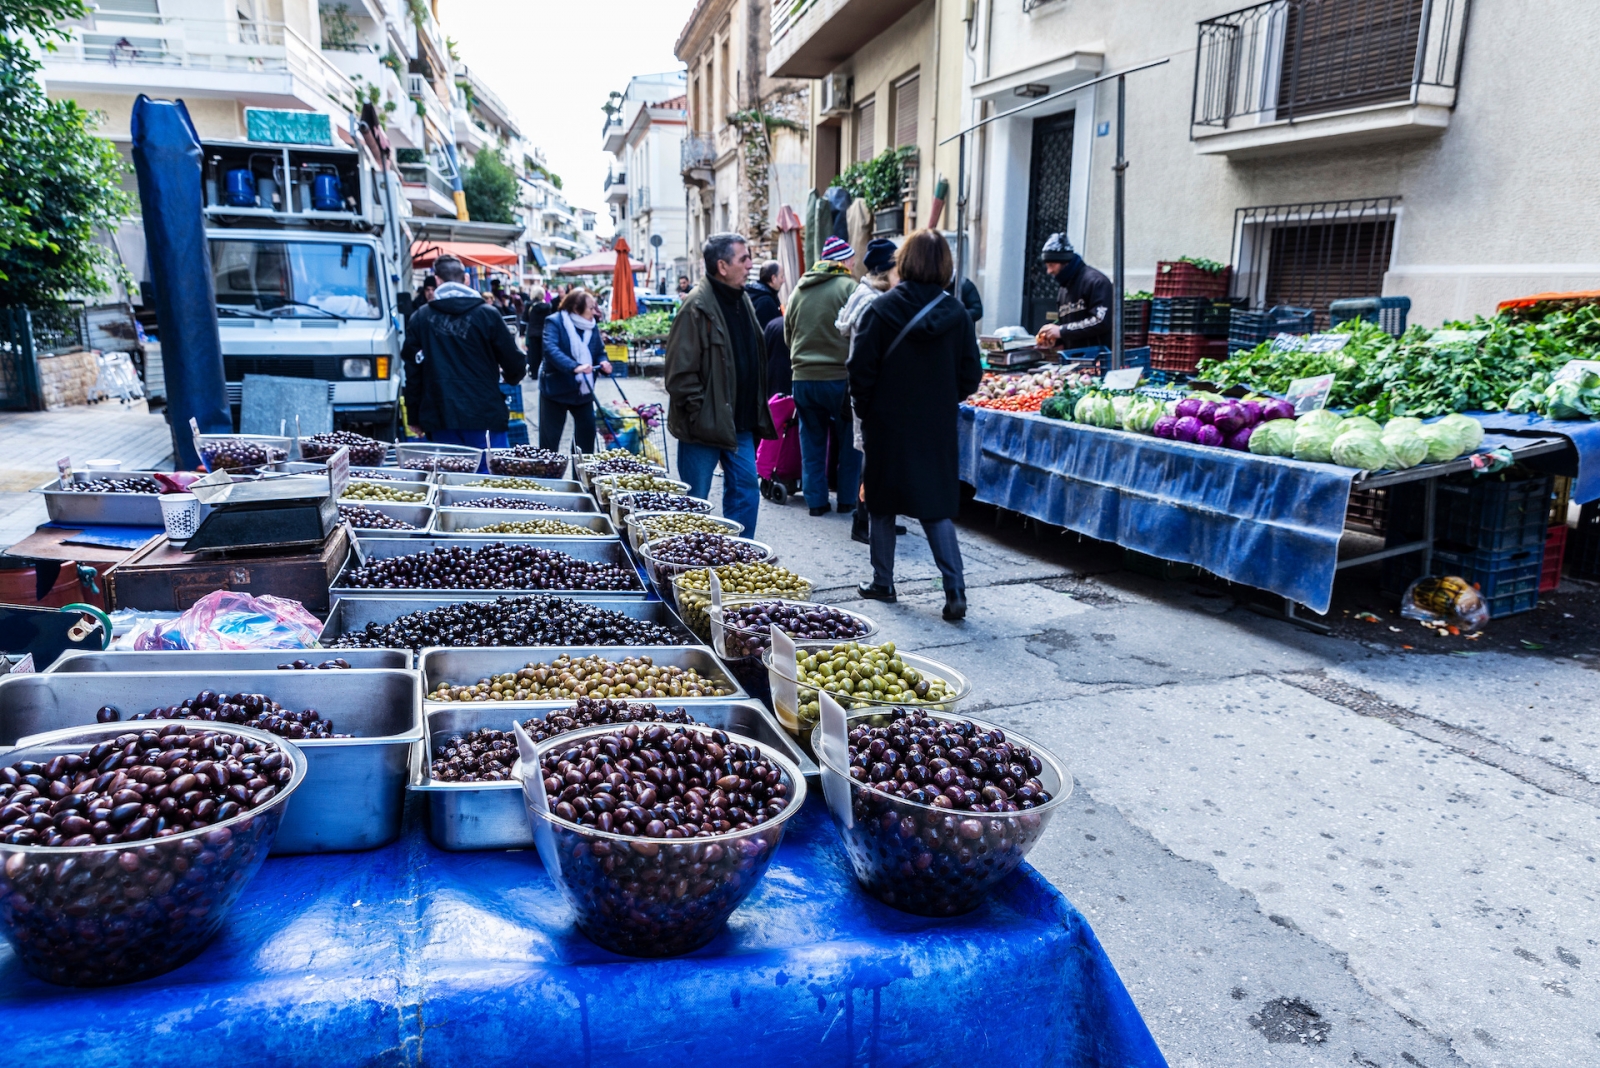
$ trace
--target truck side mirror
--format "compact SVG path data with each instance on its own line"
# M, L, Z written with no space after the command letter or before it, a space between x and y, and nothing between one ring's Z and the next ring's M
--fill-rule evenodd
M412 313L413 309L413 295L407 291L402 291L397 298L397 306L402 319L408 319Z

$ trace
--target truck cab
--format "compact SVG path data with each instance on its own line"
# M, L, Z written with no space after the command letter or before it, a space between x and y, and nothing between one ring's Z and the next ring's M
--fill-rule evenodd
M237 428L246 374L325 380L337 428L358 428L373 436L392 439L398 427L404 310L410 295L401 287L410 276L409 241L396 214L398 186L391 172L376 169L364 148L207 141L203 171L206 222L228 399Z

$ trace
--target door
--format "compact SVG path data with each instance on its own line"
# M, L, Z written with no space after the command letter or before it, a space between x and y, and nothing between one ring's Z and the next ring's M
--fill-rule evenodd
M1046 323L1046 313L1057 311L1057 284L1038 259L1039 251L1050 234L1067 231L1075 111L1062 113L1034 121L1030 173L1024 276L1024 296L1021 310L1022 325L1034 333Z

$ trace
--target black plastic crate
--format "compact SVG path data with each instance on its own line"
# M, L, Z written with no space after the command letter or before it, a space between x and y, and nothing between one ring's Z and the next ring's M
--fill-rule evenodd
M1600 500L1582 505L1577 528L1571 532L1568 540L1566 572L1572 577L1592 581L1600 581Z
M1547 537L1554 476L1516 467L1499 476L1475 477L1469 474L1438 480L1434 532L1435 541L1456 549L1497 551L1523 549L1542 546ZM1389 529L1391 538L1399 541L1414 540L1422 534L1424 484L1408 483L1393 487L1389 496Z
M1387 488L1366 489L1353 488L1348 499L1345 526L1368 530L1377 535L1384 535L1387 529L1389 492Z
M1228 334L1230 351L1251 349L1280 334L1302 335L1312 333L1315 325L1315 309L1286 306L1276 306L1266 311L1250 311L1237 307L1232 310Z
M1227 337L1233 308L1231 301L1209 298L1157 298L1153 300L1150 314L1149 333L1163 333L1197 334L1210 337Z

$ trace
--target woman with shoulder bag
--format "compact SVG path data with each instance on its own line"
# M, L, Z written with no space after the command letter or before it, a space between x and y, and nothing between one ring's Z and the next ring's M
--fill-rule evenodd
M557 312L546 319L543 331L543 359L539 374L539 441L541 449L558 450L568 413L573 417L574 443L581 452L594 452L596 430L593 397L595 371L610 376L612 367L604 357L604 349L596 319L597 303L591 294L580 288L571 291L562 299Z

